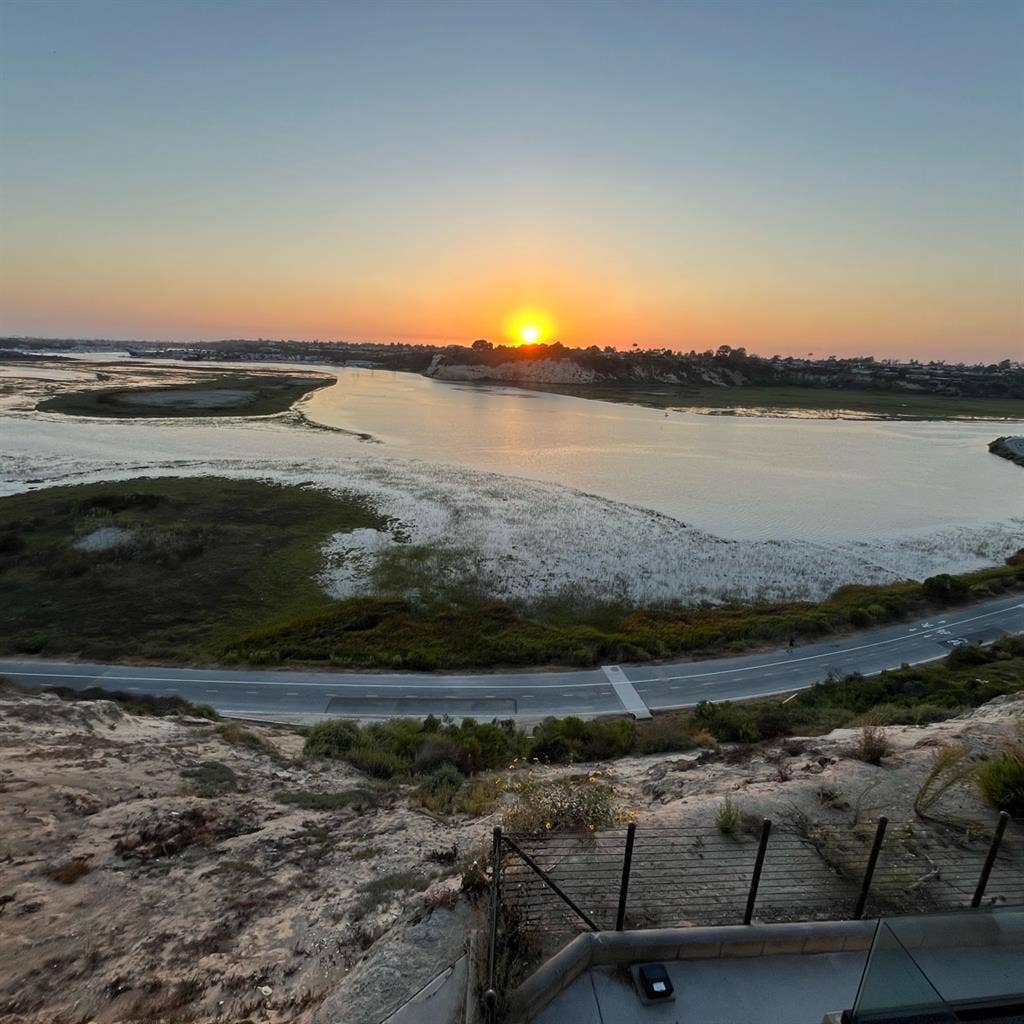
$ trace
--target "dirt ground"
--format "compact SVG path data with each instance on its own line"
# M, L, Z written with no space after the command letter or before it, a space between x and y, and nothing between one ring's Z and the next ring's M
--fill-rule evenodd
M459 954L479 911L457 892L464 864L481 854L500 815L440 820L413 805L410 787L382 787L342 764L302 762L302 738L282 727L236 726L188 717L138 718L105 701L65 703L54 697L0 692L0 1020L6 1024L58 1024L179 1021L375 1023ZM706 757L671 755L626 759L602 768L640 828L712 820L727 793L747 815L850 821L866 807L897 820L914 816L914 800L938 750L955 741L966 745L973 759L995 751L1024 717L1024 696L999 699L962 718L926 727L895 727L886 731L892 749L879 765L864 764L847 753L858 737L851 731L732 754L725 750ZM993 820L994 816L966 783L943 796L943 812ZM310 810L285 800L309 794L354 793L348 806ZM526 770L552 777L569 770L534 767ZM833 792L836 806L822 807L822 791ZM382 996L382 977L396 986Z
M341 810L311 811L279 802L282 792L349 792L366 781L344 765L302 766L293 762L303 739L282 729L253 728L277 756L227 739L206 719L133 717L108 702L63 703L57 699L0 696L0 1021L21 1024L90 1021L308 1021L326 994L342 985L380 936L423 916L438 889L458 886L457 859L470 854L490 826L485 820L446 825L386 794Z

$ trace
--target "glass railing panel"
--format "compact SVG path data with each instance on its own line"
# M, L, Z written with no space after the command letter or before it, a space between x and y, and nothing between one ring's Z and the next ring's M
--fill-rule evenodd
M945 1003L960 1005L1024 1002L1024 907L887 919L885 923Z
M888 921L882 920L878 926L858 993L852 1015L856 1023L887 1020L897 1015L907 1018L926 1014L938 1024L955 1024L955 1017L944 1010L944 1000L890 928Z

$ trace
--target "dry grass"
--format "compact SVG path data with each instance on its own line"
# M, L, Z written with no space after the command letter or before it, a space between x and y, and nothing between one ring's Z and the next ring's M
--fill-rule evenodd
M892 746L884 729L880 726L867 724L862 727L858 743L848 751L850 756L869 764L880 765L883 759L893 752Z

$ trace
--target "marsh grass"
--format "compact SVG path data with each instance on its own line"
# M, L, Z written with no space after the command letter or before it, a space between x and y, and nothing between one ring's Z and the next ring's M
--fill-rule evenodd
M144 479L51 488L0 498L0 586L0 650L10 653L81 656L98 660L214 661L231 638L323 607L329 602L315 581L322 543L338 529L384 526L384 522L363 499L333 495L326 491L245 480L205 477ZM132 533L132 544L93 552L75 549L75 540L102 526L114 526Z
M796 639L808 641L839 632L888 624L941 606L1024 588L1024 560L971 573L875 586L847 585L822 602L785 602L685 608L670 606L632 608L623 602L513 602L490 599L484 568L468 569L456 555L419 548L403 551L400 545L384 554L376 572L380 596L347 598L329 608L246 633L223 652L229 659L263 665L308 662L343 667L397 667L424 671L480 666L556 664L586 666L602 663L718 654Z

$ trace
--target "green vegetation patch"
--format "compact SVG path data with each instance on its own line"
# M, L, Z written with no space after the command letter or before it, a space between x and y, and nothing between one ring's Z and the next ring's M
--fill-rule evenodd
M315 578L321 564L320 547L333 532L362 528L384 529L386 522L360 497L334 495L318 489L206 477L182 479L144 479L52 488L0 498L0 650L6 653L80 656L96 660L211 661L255 624L273 632L278 621L307 616L330 605ZM114 546L90 547L89 538L113 535L120 539Z
M464 775L500 767L525 754L530 745L529 738L509 721L481 723L469 717L458 723L441 720L431 714L425 720L399 719L362 725L341 719L319 723L308 728L304 748L305 757L344 760L370 775L384 779L431 774L448 767Z
M1024 746L1016 751L1006 753L984 763L978 768L978 784L983 796L996 808L1018 818L1024 817Z
M314 376L251 374L224 374L196 382L155 386L69 391L44 400L37 405L37 410L81 416L132 418L207 416L251 416L276 414L287 410L307 393L334 383L334 378L323 375Z
M879 724L909 724L946 719L1001 695L1024 690L1024 636L1007 636L986 647L959 647L941 661L884 672L872 677L853 675L820 683L784 701L777 697L744 702L702 702L692 709L662 713L639 723L626 718L548 718L528 732L515 727L512 721L481 723L469 718L458 724L430 716L425 720L398 720L362 725L344 719L325 721L306 730L305 757L342 759L374 776L402 779L417 778L419 804L435 812L488 813L501 794L462 784L466 775L531 760L554 764L607 761L630 755L683 751L725 743L752 744L797 735L821 734L843 726L865 725L858 756L875 763L887 754ZM992 768L993 778L1005 768ZM1009 756L1021 758L1016 747ZM1012 778L1015 770L1012 766L1005 773Z
M719 655L768 644L784 644L789 639L813 639L839 632L887 624L935 609L1024 588L1024 555L1017 553L1006 565L959 575L943 574L928 579L875 586L847 585L821 603L797 602L731 607L632 610L612 607L590 610L550 605L529 610L482 600L447 605L417 604L394 599L352 598L317 612L249 631L223 652L226 660L263 665L308 662L340 667L380 667L428 670L554 664L588 666L605 663L638 662L688 655Z

